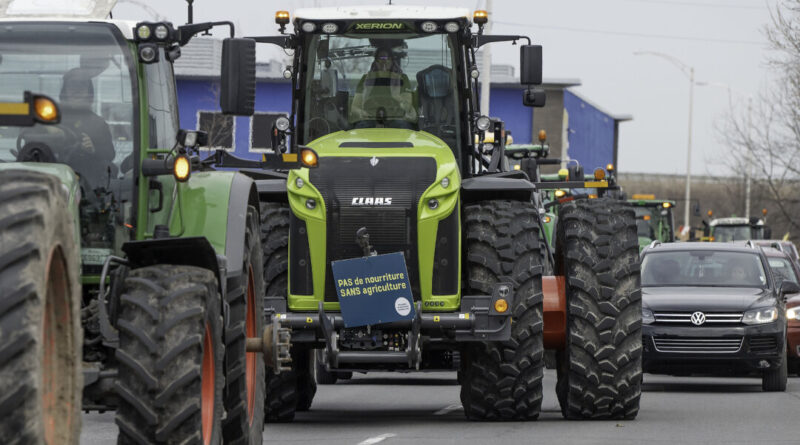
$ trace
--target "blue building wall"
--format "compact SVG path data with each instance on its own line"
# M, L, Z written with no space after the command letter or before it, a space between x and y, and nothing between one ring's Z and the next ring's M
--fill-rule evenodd
M566 89L564 95L564 105L569 117L569 156L591 169L613 162L614 150L614 119ZM512 131L514 143L530 143L532 139L532 109L522 105L522 90L514 88L497 88L492 89L490 102L491 114L504 120L507 129ZM178 78L177 85L181 128L197 129L198 111L218 111L218 83L208 80L184 79ZM284 82L259 82L256 91L256 112L281 112L288 113L291 107L291 84ZM259 158L261 154L250 149L250 117L236 117L235 122L234 153L238 156L253 159Z
M492 88L490 94L490 110L492 117L497 117L504 121L506 130L511 130L514 144L531 143L531 137L532 115L533 109L522 105L522 98L523 90L514 88Z
M571 159L576 159L585 169L587 173L598 167L614 162L614 118L603 112L568 90L564 91L564 107L568 114L568 139L569 143L568 154Z

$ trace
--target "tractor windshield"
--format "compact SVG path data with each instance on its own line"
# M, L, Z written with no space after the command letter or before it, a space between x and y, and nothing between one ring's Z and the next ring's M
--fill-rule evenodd
M715 226L713 235L716 241L721 242L737 241L753 239L759 239L756 237L752 236L750 225L720 225L722 226Z
M95 189L107 187L110 181L123 175L133 164L124 162L133 150L133 113L131 71L119 32L112 25L93 23L21 23L4 23L0 36L0 101L19 102L24 91L50 96L58 103L61 111L61 123L51 126L36 125L32 127L0 127L0 161L33 161L66 163L80 176L86 194Z
M302 143L307 143L324 135L338 131L363 128L400 128L426 131L440 138L454 150L460 143L459 108L455 70L455 55L452 38L444 34L369 34L315 35L309 37L304 90L305 102L300 121Z

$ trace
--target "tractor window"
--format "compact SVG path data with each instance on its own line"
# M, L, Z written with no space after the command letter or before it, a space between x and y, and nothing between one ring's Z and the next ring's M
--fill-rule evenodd
M177 132L179 127L175 83L173 73L172 64L166 60L163 48L159 48L159 62L145 65L145 73L147 80L147 86L149 126L149 147L166 149L171 148L175 145Z
M738 241L753 239L759 239L757 238L752 238L751 229L749 225L731 226L733 225L723 225L714 227L713 236L715 237L715 241L721 242Z
M308 70L304 78L305 105L301 117L302 143L307 143L325 135L339 131L366 128L400 128L426 131L440 138L453 149L459 146L459 103L452 37L444 34L417 35L413 34L388 34L346 35L315 35L310 37L307 54Z
M32 127L0 127L0 161L31 161L58 162L70 165L81 177L84 187L91 189L106 187L110 181L123 175L123 161L133 150L134 125L131 71L125 52L127 48L115 35L116 29L106 24L6 23L0 33L0 101L21 102L24 91L48 95L58 103L61 111L61 123L52 126L36 125Z

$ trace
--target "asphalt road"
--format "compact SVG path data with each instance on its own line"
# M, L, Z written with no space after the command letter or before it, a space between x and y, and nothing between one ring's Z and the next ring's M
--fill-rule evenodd
M456 444L641 444L800 444L800 378L792 377L786 393L762 393L759 379L733 379L645 375L640 413L635 421L566 421L561 416L554 393L555 375L551 370L545 374L543 410L539 420L534 422L479 423L465 421L459 399L459 389L454 374L398 374L384 373L354 376L352 380L319 387L311 411L298 414L293 424L266 424L264 444L389 445ZM113 413L83 415L82 445L115 443L116 431Z

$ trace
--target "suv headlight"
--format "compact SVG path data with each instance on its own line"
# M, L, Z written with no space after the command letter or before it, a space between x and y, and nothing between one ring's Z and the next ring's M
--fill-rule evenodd
M786 313L787 319L800 321L800 307L794 307L786 310Z
M643 307L642 310L642 323L645 324L651 324L655 322L655 320L653 312L649 309Z
M743 323L752 325L757 324L763 324L773 322L778 319L778 309L775 307L770 307L768 308L764 308L752 310L745 312L742 319Z

